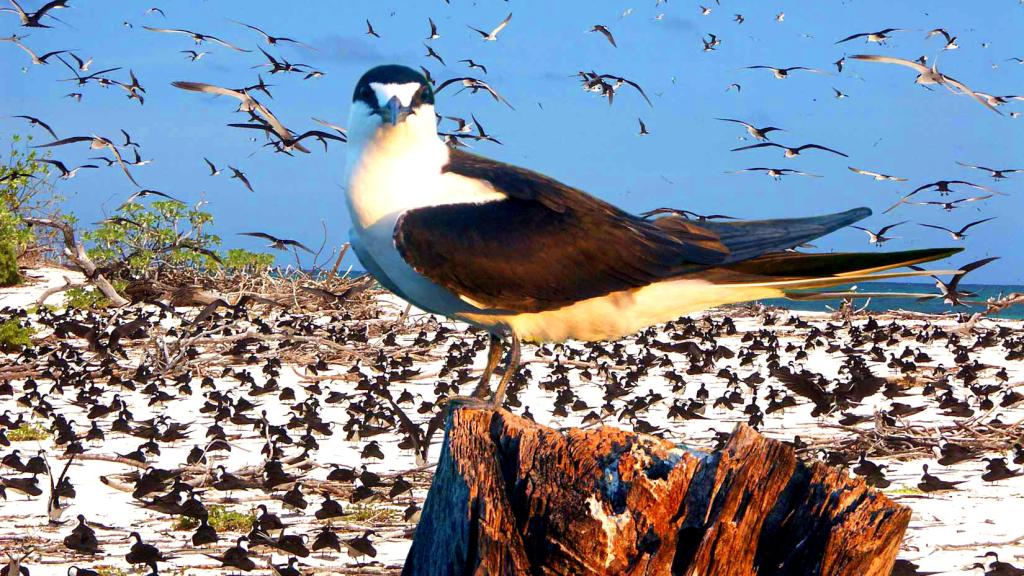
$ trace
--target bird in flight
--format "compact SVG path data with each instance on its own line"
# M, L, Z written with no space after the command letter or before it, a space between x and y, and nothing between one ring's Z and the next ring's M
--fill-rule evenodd
M59 179L68 180L76 176L78 171L83 168L98 168L98 165L87 164L76 167L72 169L68 169L65 164L59 161L50 159L38 159L39 162L43 162L55 166L60 172Z
M910 202L910 204L921 205L941 206L945 211L950 212L959 207L959 204L986 200L992 198L992 194L980 196L963 198L949 201L937 201L915 202Z
M232 172L231 179L238 179L250 192L254 192L253 188L247 177L244 172L234 167L229 165L228 167Z
M843 43L855 39L863 37L865 38L865 42L871 42L880 44L884 44L890 38L890 34L894 32L906 31L905 29L891 28L886 28L886 29L875 32L853 34L836 42L835 44Z
M482 36L483 40L493 42L497 40L497 36L509 23L512 17L512 13L508 13L510 14L489 33L471 26L468 27Z
M826 254L784 252L869 216L867 207L816 217L761 221L696 222L671 214L652 220L643 219L546 175L446 146L437 133L434 89L423 75L407 66L388 65L371 68L357 81L350 110L345 194L352 220L351 245L364 267L385 287L423 310L466 322L491 334L490 360L472 396L448 401L501 408L506 386L519 367L519 341L611 340L710 306L785 296L793 290L824 287L883 278L928 274L924 272L884 272L905 266L943 258L959 251L947 248L886 253ZM489 380L506 344L510 345L506 370L492 395Z
M802 151L809 149L816 149L826 151L844 157L848 157L846 154L827 147L815 144L807 144L797 147L787 147L777 143L771 142L764 142L762 143L739 147L730 151L740 151L759 148L772 147L783 149L785 158L793 158L800 155Z
M786 175L796 175L819 178L824 176L799 171L794 169L780 168L753 167L729 172L733 174L748 172L763 172L770 177L777 181Z
M949 186L956 185L961 185L970 187L994 194L1005 195L1004 193L998 192L987 187L965 181L957 180L951 181L941 180L920 186L900 199L897 203L886 209L883 213L887 213L904 203L910 198L922 191L928 190L933 188L942 196L946 196L954 192Z
M930 68L920 62L899 58L877 55L854 55L849 58L865 61L899 65L913 69L918 73L914 83L924 86L935 84L945 86L953 92L958 92L970 96L987 108L1001 115L1002 113L992 104L961 82L940 72L934 63Z
M716 120L737 123L743 125L751 136L752 137L759 141L769 140L771 138L767 134L773 131L784 131L783 129L773 126L769 126L762 128L758 128L746 122L740 120L727 118L715 118Z
M0 8L2 12L15 12L19 17L21 25L25 27L46 28L52 28L52 27L41 23L41 19L45 16L52 10L68 8L67 3L70 0L52 0L48 2L35 11L30 13L25 11L16 0L9 0L14 8ZM56 17L49 13L50 18L56 19Z
M826 74L826 72L816 69L800 66L784 68L778 68L762 65L757 65L753 66L748 66L743 69L764 69L771 70L776 79L785 79L789 77L791 71L805 71L822 74Z
M240 52L251 52L250 50L246 50L232 44L214 36L182 29L168 29L145 26L142 27L151 32L175 34L182 34L190 36L194 41L198 45L205 41L212 41L230 49Z
M898 182L907 181L907 179L890 175L864 170L849 166L848 169L853 172L859 174L869 176L878 181L896 181Z
M884 235L891 229L897 226L907 223L907 221L903 221L897 223L888 225L880 229L876 232L864 227L856 226L850 226L853 228L863 231L868 235L870 243L880 246L885 243L895 238L896 237L888 237Z
M920 226L941 230L949 233L953 240L960 241L967 237L965 233L970 228L995 219L997 217L992 217L972 222L962 227L955 231L942 226L926 224L921 223Z
M608 41L613 47L617 47L615 40L610 30L606 26L598 24L593 26L589 32L598 32L602 34Z
M54 147L81 142L90 142L90 148L96 150L105 149L109 149L115 157L115 160L129 180L138 187L142 188L135 180L128 169L117 146L109 139L99 136L76 136L58 140L45 144L34 146L32 148L39 148Z
M287 251L291 247L294 249L301 249L312 254L315 252L297 240L278 238L269 234L261 232L244 232L237 234L265 239L272 243L267 246L277 250Z
M981 166L973 165L957 161L959 165L970 168L989 172L991 177L996 180L999 180L1009 178L1005 175L1020 172L1024 172L1024 169L993 169Z
M17 118L21 118L26 120L33 126L38 126L42 128L48 132L55 140L59 138L58 137L51 127L47 123L43 121L38 118L26 115L15 115L11 117Z

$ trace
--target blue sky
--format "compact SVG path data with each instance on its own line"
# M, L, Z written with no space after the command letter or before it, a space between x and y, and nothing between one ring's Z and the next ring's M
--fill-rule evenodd
M1024 118L1012 119L1008 112L1024 109L1024 102L1011 102L999 117L965 96L914 86L912 69L850 60L841 75L831 63L845 54L874 53L913 59L923 54L937 59L941 70L977 90L999 95L1024 93L1024 66L1006 59L1024 56L1024 8L1017 0L916 2L834 1L743 2L706 0L713 14L702 17L697 2L609 1L518 2L450 0L261 3L252 1L102 2L81 0L55 13L64 22L47 31L19 28L14 14L0 13L0 35L30 33L24 43L39 53L66 48L95 59L92 70L121 66L111 77L125 81L130 67L148 91L144 107L126 99L123 89L86 86L79 104L63 96L75 89L63 65L32 66L26 54L10 43L0 43L0 115L31 114L49 122L61 137L96 133L116 140L124 127L155 162L132 171L141 184L191 202L206 197L225 245L259 249L259 240L235 236L236 231L260 230L319 246L325 222L330 247L346 241L350 222L342 200L345 145L311 146L312 155L275 155L228 122L244 122L233 101L180 91L169 85L174 80L202 81L231 87L254 83L262 58L256 47L326 72L321 79L303 81L301 75L265 75L275 98L259 98L295 132L315 127L311 115L345 125L354 83L367 68L385 62L427 67L436 80L471 74L489 82L515 106L514 112L484 95L447 89L438 96L438 112L468 118L471 113L505 145L473 144L478 153L538 170L633 211L666 206L752 218L807 215L867 205L877 212L866 224L873 229L902 220L955 227L992 215L999 218L975 229L954 265L995 254L1004 258L972 274L971 282L1024 284L1024 174L996 183L985 173L957 166L956 161L1001 168L1024 168ZM117 170L85 171L58 186L84 223L101 219L135 189ZM879 213L915 186L940 179L966 179L1009 194L947 213L936 207L903 206L887 216ZM845 151L851 159L811 151L793 160L772 149L730 153L730 148L753 143L740 126L715 121L719 116L786 128L773 139L788 145L815 143ZM653 101L653 108L626 87L612 104L582 89L574 74L581 69L621 75L640 83ZM254 51L244 55L207 42L200 49L212 52L195 63L179 52L196 48L189 37L148 32L141 26L195 29ZM946 233L908 224L895 229L888 250L952 244ZM820 250L874 250L862 232L850 228L817 243ZM760 174L725 174L753 165L796 168L825 178L788 177L777 183ZM251 194L226 174L210 178L202 157L243 169L256 189ZM904 28L883 47L857 40L835 46L840 37L891 27ZM255 24L273 35L294 37L317 49L266 45L261 37L229 19ZM768 71L740 69L752 65L816 67L831 75L799 73L778 81ZM467 25L489 30L511 11L514 17L497 42L483 42ZM56 148L54 157L76 165L95 153L82 145ZM880 182L848 172L847 165L910 178L906 183ZM429 15L442 36L430 43L448 65L424 57ZM959 50L941 51L944 41L924 35L939 26L958 37ZM2 118L0 136L29 131L21 120ZM588 29L596 23L610 27L619 48ZM702 52L701 38L711 32L722 40L716 51ZM487 66L488 75L456 62L467 57ZM652 134L639 137L637 119L642 117ZM364 35L367 17L382 38ZM142 14L150 6L160 7L167 15ZM38 143L49 139L43 131L32 129ZM835 100L832 86L850 96ZM724 91L735 82L743 91Z

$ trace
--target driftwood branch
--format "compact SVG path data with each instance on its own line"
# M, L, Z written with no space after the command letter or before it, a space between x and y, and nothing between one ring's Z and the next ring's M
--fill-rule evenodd
M407 576L432 574L715 575L741 576L771 574L889 576L911 512L840 469L798 461L791 446L763 437L749 427L739 425L724 448L708 455L686 450L659 438L613 429L555 431L504 411L485 411L462 408L450 414L445 443L403 573Z
M59 230L62 234L65 254L84 274L89 281L98 288L109 301L113 307L121 307L126 305L130 302L120 295L110 282L106 279L102 273L98 272L98 268L87 254L85 248L76 239L74 229L69 222L42 218L23 218L27 224L47 227Z

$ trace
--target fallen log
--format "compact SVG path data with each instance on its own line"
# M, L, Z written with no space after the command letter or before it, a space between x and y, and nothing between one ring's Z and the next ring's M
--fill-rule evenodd
M724 449L708 454L683 449L656 437L609 428L557 431L509 413L463 408L452 411L447 423L445 442L403 572L403 576L483 574L648 575L770 575L889 576L912 512L839 469L797 460L790 445L763 437L744 424L737 427Z

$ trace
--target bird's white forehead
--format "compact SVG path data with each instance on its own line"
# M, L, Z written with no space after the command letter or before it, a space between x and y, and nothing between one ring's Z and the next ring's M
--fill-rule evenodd
M402 106L408 107L410 104L414 95L420 88L421 84L414 82L404 83L400 84L396 83L380 83L374 82L369 85L374 91L379 106L383 106L393 97L397 96Z

